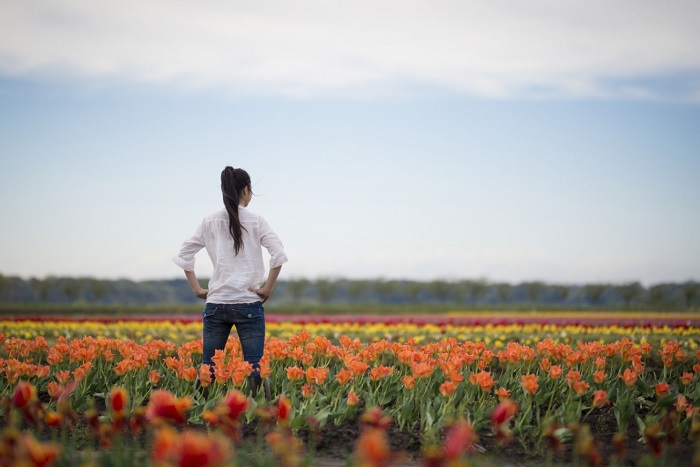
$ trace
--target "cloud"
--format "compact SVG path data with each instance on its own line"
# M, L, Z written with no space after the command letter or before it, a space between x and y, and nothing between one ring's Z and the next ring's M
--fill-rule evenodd
M0 75L48 80L64 79L98 83L146 83L191 88L215 88L234 94L271 94L297 96L401 95L423 89L492 97L580 97L697 100L700 90L700 3L695 0L664 2L640 0L568 2L557 0L511 1L372 1L330 2L322 0L259 2L148 0L94 1L58 0L50 2L32 0L14 1L4 0L0 5ZM683 76L682 93L662 84L668 80L676 80Z

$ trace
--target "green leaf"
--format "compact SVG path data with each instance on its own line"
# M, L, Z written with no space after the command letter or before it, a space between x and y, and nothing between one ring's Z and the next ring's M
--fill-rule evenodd
M677 394L669 393L657 401L657 407L660 408L664 408L672 406L676 401L678 396Z

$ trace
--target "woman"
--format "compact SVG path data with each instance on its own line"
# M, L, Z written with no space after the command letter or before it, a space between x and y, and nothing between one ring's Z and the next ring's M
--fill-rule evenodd
M213 368L212 358L217 349L224 349L232 327L236 326L245 361L252 365L253 371L249 378L252 394L255 398L262 382L259 372L259 362L263 355L265 330L263 303L270 297L282 266L287 260L282 243L265 220L247 209L252 197L251 182L248 173L242 169L228 166L221 172L221 188L225 208L206 216L191 238L183 243L179 253L173 260L182 269L193 292L198 298L207 299L203 314L203 362ZM205 247L213 265L213 272L207 290L201 287L194 272L195 254ZM264 269L262 247L266 248L271 257L267 279L264 283ZM269 386L266 381L266 397L270 397Z

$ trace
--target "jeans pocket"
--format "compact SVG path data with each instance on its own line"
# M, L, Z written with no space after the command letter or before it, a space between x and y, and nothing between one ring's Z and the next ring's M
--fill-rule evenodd
M255 303L246 305L235 308L235 312L239 319L255 321L257 320L264 319L264 309L261 301Z
M216 314L218 308L215 306L210 306L208 303L202 313L202 319L213 316Z

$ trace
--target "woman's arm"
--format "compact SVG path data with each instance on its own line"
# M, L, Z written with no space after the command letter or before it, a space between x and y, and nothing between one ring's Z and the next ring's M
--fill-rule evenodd
M278 277L282 266L278 266L270 269L267 280L263 286L264 287L250 289L250 291L255 293L261 297L263 303L267 301L273 290Z
M208 293L208 289L202 288L197 279L196 275L194 271L185 271L185 275L190 286L193 292L197 297L202 299L206 299Z

